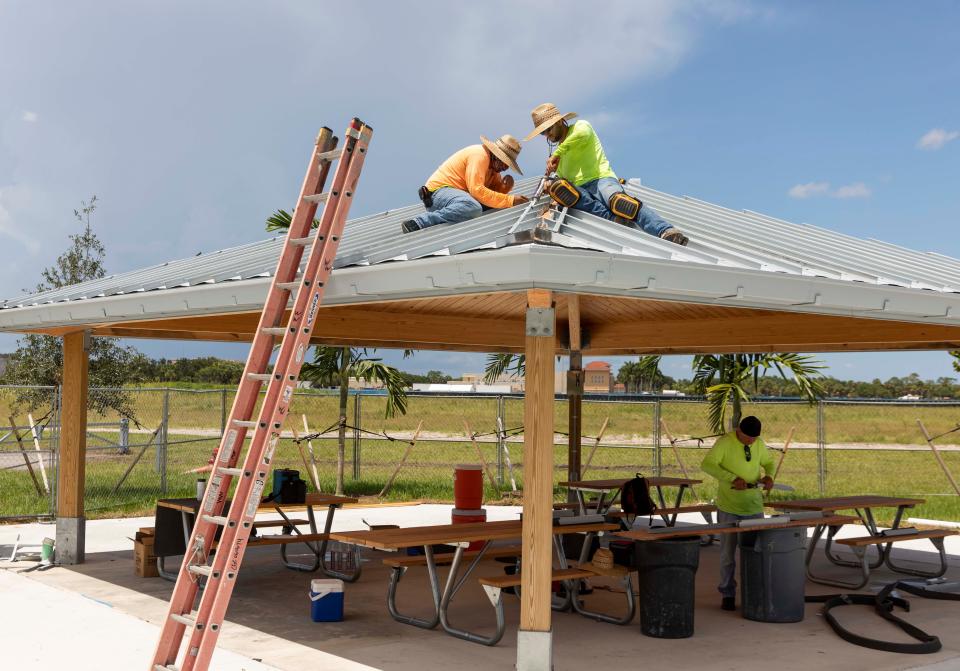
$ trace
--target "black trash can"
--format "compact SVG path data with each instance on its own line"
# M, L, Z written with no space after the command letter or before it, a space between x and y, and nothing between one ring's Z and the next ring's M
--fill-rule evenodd
M805 528L790 528L765 530L740 534L740 582L742 613L744 618L764 622L785 623L802 621L804 617L805 577L805 551L806 537Z
M636 558L639 575L641 630L644 635L660 638L682 638L692 636L694 627L695 576L699 561L699 538L672 538L655 541L636 541Z

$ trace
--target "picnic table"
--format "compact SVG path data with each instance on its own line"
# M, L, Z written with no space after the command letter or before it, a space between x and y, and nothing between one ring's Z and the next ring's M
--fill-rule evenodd
M266 545L279 545L282 563L292 570L309 571L321 570L325 574L351 582L357 580L361 570L359 552L355 550L352 570L344 572L337 567L328 567L325 556L335 511L347 503L357 503L356 498L317 493L308 493L304 503L282 503L274 501L259 503L258 512L267 511L278 513L282 519L256 522L253 529L258 530L280 526L282 534L251 536L247 547ZM183 555L189 544L196 515L202 502L194 498L171 498L157 500L155 520L155 551L160 577L175 582L178 572L165 570L165 557ZM302 564L290 561L287 556L287 546L293 543L304 543L314 557L312 564ZM323 532L318 532L314 508L327 506L327 513ZM306 510L306 519L290 518L288 513ZM228 515L231 501L226 501L222 515ZM309 533L304 533L299 529L300 525L309 525Z
M851 516L831 515L820 518L785 520L779 523L771 522L754 526L740 527L733 524L718 525L710 525L709 534L724 535L799 527L806 527L829 524L840 525L856 521L856 517ZM616 532L614 536L641 541L656 541L670 538L695 537L704 534L704 529L700 525L689 527L668 527L656 529L644 528ZM777 518L766 518L772 520Z
M857 516L850 521L860 520L869 535L864 537L836 540L837 543L848 546L856 557L856 562L844 559L832 551L834 538L844 523L834 524L825 518L816 528L807 550L806 559L807 575L812 581L824 584L858 589L868 583L870 570L885 564L895 572L927 578L940 577L947 569L943 539L954 532L934 530L897 533L905 511L926 501L918 498L869 495L857 495L771 502L772 507L785 511L818 511L831 514L842 510L853 510ZM940 567L932 572L899 566L891 561L891 546L894 542L928 538L940 552ZM817 543L827 529L824 551L829 561L837 566L861 568L861 580L853 582L823 577L812 573L811 564ZM897 508L891 529L895 532L884 532L879 529L873 513L874 508ZM865 552L871 545L876 546L878 557L870 562Z
M486 645L495 645L502 637L505 626L500 592L505 586L519 585L519 577L507 576L513 580L480 579L497 612L497 625L493 635L482 635L457 628L450 621L448 610L451 602L483 559L489 556L522 556L519 545L497 551L495 544L520 538L522 531L522 520L497 521L340 532L329 534L332 540L380 550L393 552L413 547L423 547L424 556L384 561L393 567L388 590L388 611L396 621L430 630L440 624L445 632L455 637ZM618 524L597 522L587 524L553 525L554 547L559 565L553 576L554 580L564 580L568 586L566 597L553 608L557 610L569 609L576 588L570 582L596 573L569 567L558 539L563 534L585 533L588 537L583 546L583 555L589 551L593 534L617 530ZM433 611L427 619L400 613L396 606L396 593L399 581L407 569L417 565L425 565L428 573ZM437 567L442 564L450 564L450 571L441 591ZM452 555L434 553L434 546L439 544L456 546ZM467 553L466 548L474 542L483 542L481 549ZM462 575L460 569L465 558L472 559ZM586 556L581 556L581 563L586 563Z
M674 526L680 512L700 512L708 523L712 523L712 513L716 507L707 504L703 505L681 506L683 498L688 487L702 483L701 479L659 476L646 477L647 485L655 490L658 508L657 512L667 526ZM581 514L592 512L599 514L607 514L620 497L622 488L627 480L621 479L600 479L563 482L558 484L575 491L578 506ZM667 505L664 487L678 487L673 507ZM599 495L596 501L587 502L584 496L585 492L591 492Z

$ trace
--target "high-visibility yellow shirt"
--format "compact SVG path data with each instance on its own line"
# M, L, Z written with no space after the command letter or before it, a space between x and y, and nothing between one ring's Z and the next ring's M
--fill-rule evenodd
M566 137L557 147L553 155L561 158L556 171L558 176L569 181L578 186L594 180L606 177L616 177L605 155L603 148L597 135L590 123L584 120L578 120L569 129Z
M483 205L492 208L501 209L511 207L515 204L514 199L499 174L490 168L490 155L483 145L477 144L461 149L444 161L428 180L426 186L431 191L447 186L466 192Z
M774 458L762 439L758 437L750 446L751 459L747 461L744 447L734 431L724 435L717 440L702 462L702 470L718 480L717 508L725 512L740 515L751 515L763 512L762 488L739 490L732 489L733 482L738 476L751 485L761 480L761 467L767 475L772 475L774 470Z

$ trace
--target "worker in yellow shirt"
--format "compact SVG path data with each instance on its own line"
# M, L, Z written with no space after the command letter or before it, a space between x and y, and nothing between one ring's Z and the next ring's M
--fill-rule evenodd
M580 196L571 207L638 229L667 241L686 246L689 240L680 230L672 226L652 209L626 193L606 157L598 136L590 123L585 120L568 123L578 115L572 112L563 114L551 103L543 103L531 111L534 129L524 140L529 141L537 135L543 135L551 146L556 146L547 160L546 174L556 173L557 177L571 183Z
M773 486L774 458L760 437L762 425L756 416L748 416L743 418L735 431L725 434L717 440L702 462L702 470L718 480L717 506L719 523L732 523L739 520L763 517L763 501L761 489L768 492ZM738 542L738 534L721 534L720 539L720 583L718 587L722 597L721 606L724 610L736 610L735 554ZM761 478L761 467L766 474Z
M514 185L512 176L500 174L509 168L522 175L516 160L521 150L521 144L511 135L504 135L495 141L480 136L482 144L472 145L460 150L447 159L431 176L425 185L420 190L420 196L426 208L426 212L401 224L403 233L409 233L436 225L458 223L477 217L486 209L504 209L529 201L523 195L509 195Z

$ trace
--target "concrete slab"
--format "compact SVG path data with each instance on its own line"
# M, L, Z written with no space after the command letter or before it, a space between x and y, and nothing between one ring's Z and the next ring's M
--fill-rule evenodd
M514 597L506 596L507 633L497 646L489 648L452 638L439 630L427 631L394 622L387 613L385 601L388 573L379 560L386 555L364 551L364 573L360 581L346 587L346 620L340 623L313 623L309 618L308 587L313 574L291 572L280 564L277 548L251 548L238 584L221 640L223 649L270 666L222 667L298 671L309 668L355 671L366 669L421 671L426 668L452 668L463 671L513 668L516 660L519 605ZM807 605L805 621L793 624L756 623L720 609L716 590L718 551L716 546L703 548L697 579L695 636L682 640L652 639L640 634L638 618L625 627L598 623L571 613L553 614L554 668L558 669L660 667L767 671L773 663L778 671L843 670L960 669L960 603L910 597L912 608L906 619L942 639L945 648L938 654L920 657L879 652L853 646L838 638L821 619L818 604ZM43 588L43 598L56 608L67 599L107 601L113 608L90 602L99 609L76 618L67 615L57 628L18 626L16 651L30 651L55 631L82 638L98 649L120 649L138 662L114 668L140 668L151 652L173 583L135 577L130 537L137 527L153 524L151 519L91 521L87 529L87 564L19 575L11 579ZM361 517L373 523L432 524L449 520L449 505L344 510L337 514L335 529L362 528ZM450 611L457 626L489 632L493 625L493 610L478 584L465 585ZM866 608L850 607L837 614L847 626L872 636L906 641L906 637ZM401 609L422 613L429 605L425 571L412 569L402 581L398 601ZM605 581L596 578L594 593L586 597L593 609L619 610L624 596L602 589ZM37 525L17 525L25 541L36 544L49 532ZM103 612L132 621L130 633L118 638ZM0 559L6 557L18 529L0 526ZM23 601L37 598L22 590L4 601L4 612L15 613ZM932 557L925 547L917 547L900 554L902 560L925 562ZM953 544L948 548L953 556L948 579L960 580L960 546ZM489 507L489 519L514 519L517 507ZM872 589L898 578L886 570L876 571ZM486 562L477 575L502 574L503 564ZM834 589L808 584L808 593L834 593ZM26 622L46 622L39 614Z

